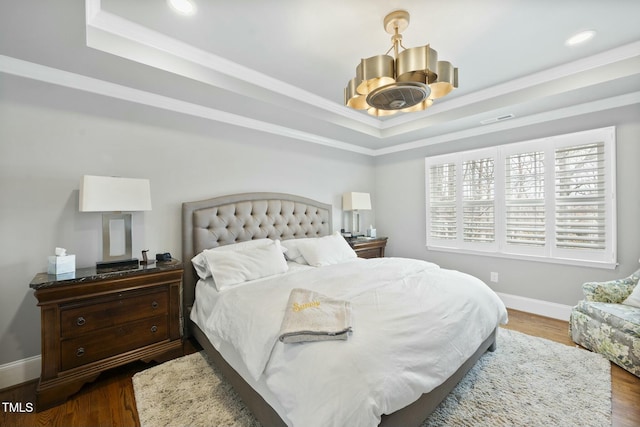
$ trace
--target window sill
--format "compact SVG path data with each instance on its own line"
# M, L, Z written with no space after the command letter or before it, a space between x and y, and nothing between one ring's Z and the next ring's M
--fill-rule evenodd
M477 251L473 250L458 248L435 246L426 245L427 250L432 251L471 255L492 257L497 258L511 259L546 263L585 267L605 269L615 269L619 263L616 262L608 262L585 260L566 258L553 258L540 256L494 252Z

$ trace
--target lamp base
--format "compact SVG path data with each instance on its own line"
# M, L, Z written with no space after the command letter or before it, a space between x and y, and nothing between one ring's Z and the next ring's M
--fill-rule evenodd
M139 260L134 258L135 259L130 259L110 261L101 261L96 263L96 271L113 271L124 270L135 269L139 268Z

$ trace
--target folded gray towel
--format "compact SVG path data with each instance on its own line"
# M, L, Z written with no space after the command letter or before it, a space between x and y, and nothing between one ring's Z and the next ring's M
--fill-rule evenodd
M311 341L338 340L346 340L351 329L351 306L348 301L336 300L309 290L297 288L291 291L284 318L282 323L279 340L285 343L293 343Z

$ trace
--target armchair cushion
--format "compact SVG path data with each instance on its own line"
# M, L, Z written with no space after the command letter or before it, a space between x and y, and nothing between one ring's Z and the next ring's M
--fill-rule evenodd
M632 292L623 302L623 304L633 306L639 308L640 308L640 285L636 285L636 286Z
M640 310L634 307L621 304L594 302L588 302L583 300L579 302L574 311L586 314L591 318L603 324L607 324L612 328L618 330L624 334L628 335L636 340L640 340Z
M638 325L632 326L628 329L636 333L627 333L608 322L599 320L604 319L610 320L618 316L601 313L597 319L584 312L577 305L572 312L570 322L570 335L574 342L592 351L602 354L614 363L640 378L640 339L636 336ZM630 306L626 306L630 309L640 310ZM617 319L619 324L627 323ZM607 304L605 303L591 303L586 304Z

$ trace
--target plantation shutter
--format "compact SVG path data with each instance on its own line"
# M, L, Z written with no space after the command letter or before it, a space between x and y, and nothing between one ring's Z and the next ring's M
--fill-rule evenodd
M604 141L555 149L555 191L556 247L568 249L606 250L605 220L606 214Z
M545 245L546 225L545 221L544 152L521 153L507 156L505 160L505 185L504 196L505 200L506 240L506 245L523 245L540 247Z
M492 243L495 239L495 218L494 195L494 158L489 158L477 160L468 160L463 162L463 180L462 184L463 198L462 204L463 210L463 238L465 242L486 243Z
M430 238L450 240L457 238L456 177L456 168L454 163L447 163L445 164L434 165L429 168L429 186L430 208L429 212L430 232Z
M615 268L617 264L616 239L617 234L616 213L616 155L615 126L520 142L433 156L425 158L426 222L426 240L428 249L460 253L496 255L500 257L606 268Z

